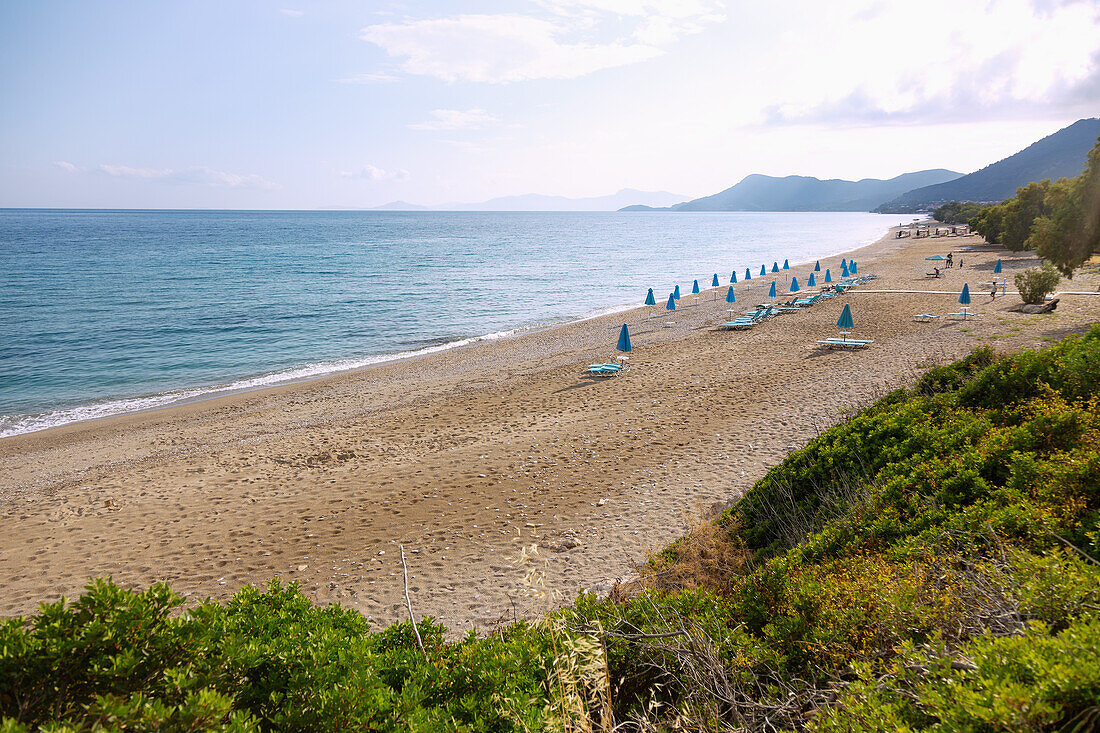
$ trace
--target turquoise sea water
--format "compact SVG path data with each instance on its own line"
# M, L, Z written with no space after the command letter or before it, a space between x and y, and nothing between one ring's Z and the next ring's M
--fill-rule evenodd
M650 286L661 300L678 284L688 293L695 277L707 288L715 271L724 285L733 271L778 260L809 261L876 241L897 218L860 213L443 213L0 210L0 437L91 418L154 407L197 397L347 370L419 350L447 348L466 341L640 304Z

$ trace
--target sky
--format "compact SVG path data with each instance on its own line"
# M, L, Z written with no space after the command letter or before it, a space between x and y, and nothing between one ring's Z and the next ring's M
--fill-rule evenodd
M397 200L429 205L530 193L583 197L606 195L623 188L669 191L691 197L716 193L751 173L860 179L937 167L971 173L1081 118L1100 115L1100 0L748 0L551 0L398 2L211 0L176 2L73 0L0 0L0 207L307 209L374 206Z

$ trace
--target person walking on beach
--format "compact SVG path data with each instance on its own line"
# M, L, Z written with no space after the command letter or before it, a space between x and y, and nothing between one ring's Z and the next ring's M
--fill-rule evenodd
M953 253L949 253L946 258L946 264L947 268L951 268L953 265Z
M990 296L991 294L991 301L995 300L997 294L998 284L995 282L992 283L991 291Z

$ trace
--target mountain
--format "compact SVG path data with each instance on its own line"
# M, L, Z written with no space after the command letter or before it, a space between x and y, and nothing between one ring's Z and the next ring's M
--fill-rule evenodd
M1100 135L1100 118L1082 119L1063 129L1034 143L1016 154L969 174L944 183L916 188L876 208L879 213L905 213L934 207L950 201L999 202L1015 195L1017 188L1033 181L1076 176L1082 171L1088 154Z
M672 206L672 210L683 211L869 211L883 202L914 188L952 180L963 174L941 169L935 169L900 175L889 180L871 179L852 181L836 179L824 180L802 176L775 177L758 174L749 175L732 187L713 195ZM638 207L632 207L628 210L643 210Z
M369 210L386 211L427 211L429 207L413 204L399 200L378 206L369 208Z
M623 189L614 194L588 198L572 198L534 194L501 197L478 203L452 203L433 208L448 210L483 211L616 211L626 206L639 204L654 207L665 207L685 201L688 197L663 191L649 192L632 189Z
M477 203L451 202L435 206L425 206L396 201L372 208L369 210L398 211L559 211L563 212L578 211L616 211L632 204L640 204L648 207L666 207L685 201L689 197L663 191L651 192L628 189L623 189L614 194L599 197L583 198L531 194L500 197Z

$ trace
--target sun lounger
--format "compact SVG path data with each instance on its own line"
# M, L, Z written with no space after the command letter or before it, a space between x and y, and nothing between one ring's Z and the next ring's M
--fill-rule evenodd
M925 274L926 278L938 278L942 277L942 273L930 272Z
M875 341L872 339L854 339L828 338L823 340L818 340L817 343L825 348L857 349L866 348Z
M716 328L720 330L748 330L758 325L759 321L758 319L737 319L720 324Z
M924 313L914 315L915 320L923 322L933 322L941 317L933 314Z
M948 315L954 317L960 317L964 320L971 317L981 317L983 314L968 311L964 312L949 313Z
M614 376L622 371L622 367L617 364L595 364L589 366L586 372L588 375L597 376Z

